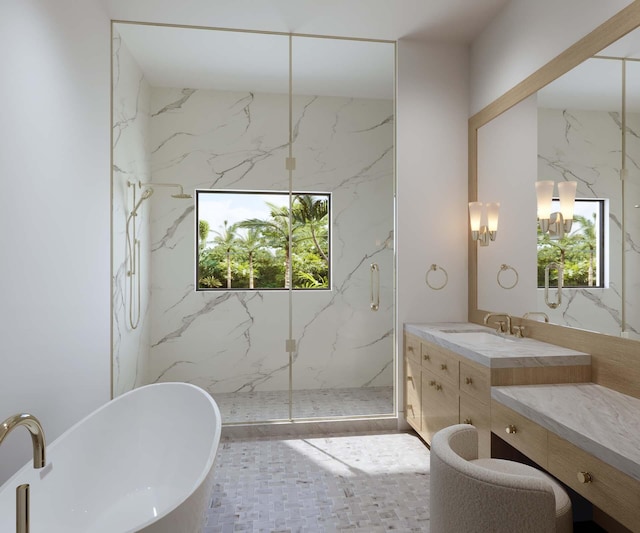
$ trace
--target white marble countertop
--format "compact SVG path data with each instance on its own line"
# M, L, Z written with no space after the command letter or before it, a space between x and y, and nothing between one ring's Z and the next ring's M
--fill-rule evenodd
M524 416L633 478L640 481L640 399L632 397L593 383L578 384L530 385L492 387L491 394L493 399Z
M405 331L456 353L485 366L492 368L506 368L552 366L589 365L591 361L591 356L585 353L527 338L519 338L497 334L494 329L473 323L444 322L440 323L420 324L412 323L404 324Z

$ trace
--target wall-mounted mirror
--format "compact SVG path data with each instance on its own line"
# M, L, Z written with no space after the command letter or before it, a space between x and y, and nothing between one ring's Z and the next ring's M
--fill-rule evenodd
M471 283L470 310L477 315L482 310L503 311L519 317L529 312L546 313L551 323L640 340L640 97L640 29L625 35L605 48L585 56L586 60L567 71L553 64L543 68L549 80L541 76L529 82L526 98L514 97L502 113L493 111L477 119L477 169L470 168L470 200L501 203L498 238L488 246L470 248ZM578 182L572 227L562 239L541 231L537 218L536 181L554 181L554 198L558 196L557 183ZM573 47L586 54L589 47L598 46L587 38ZM615 41L614 26L599 36L602 43ZM562 266L562 287L558 289L559 277L558 265ZM553 211L560 210L555 199ZM548 281L545 289L545 266Z

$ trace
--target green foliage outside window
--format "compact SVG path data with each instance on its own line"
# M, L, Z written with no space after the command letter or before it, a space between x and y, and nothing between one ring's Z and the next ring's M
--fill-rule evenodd
M329 236L329 195L296 194L293 198L291 216L288 207L266 202L270 216L261 218L250 218L230 223L226 222L217 230L211 228L206 220L198 220L199 245L198 250L198 289L288 289L290 284L288 273L290 264L293 289L326 289L330 287Z
M537 274L538 278L538 287L544 287L545 279L545 266L552 262L563 265L563 286L568 287L592 287L601 285L601 272L598 272L598 246L596 230L597 214L593 213L591 217L575 215L571 231L560 240L552 240L538 228L538 250L537 254L538 262ZM554 287L557 283L558 273L556 269L550 269L550 284Z

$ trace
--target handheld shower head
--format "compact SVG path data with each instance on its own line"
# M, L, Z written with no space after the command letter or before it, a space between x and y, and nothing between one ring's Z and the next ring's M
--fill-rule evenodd
M136 216L138 210L143 201L147 199L153 194L154 190L150 187L144 190L141 195L140 198L134 207L130 215L131 216Z

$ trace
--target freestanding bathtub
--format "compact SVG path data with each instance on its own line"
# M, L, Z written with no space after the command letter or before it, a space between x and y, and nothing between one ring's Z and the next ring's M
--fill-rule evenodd
M36 471L30 461L0 488L0 532L15 532L15 488L22 483L30 483L31 533L120 533L141 531L145 533L200 533L213 484L214 462L220 438L221 422L219 409L208 393L193 385L182 383L164 383L145 386L127 393L109 402L72 427L47 447L47 466ZM25 446L31 447L30 435L24 430Z

